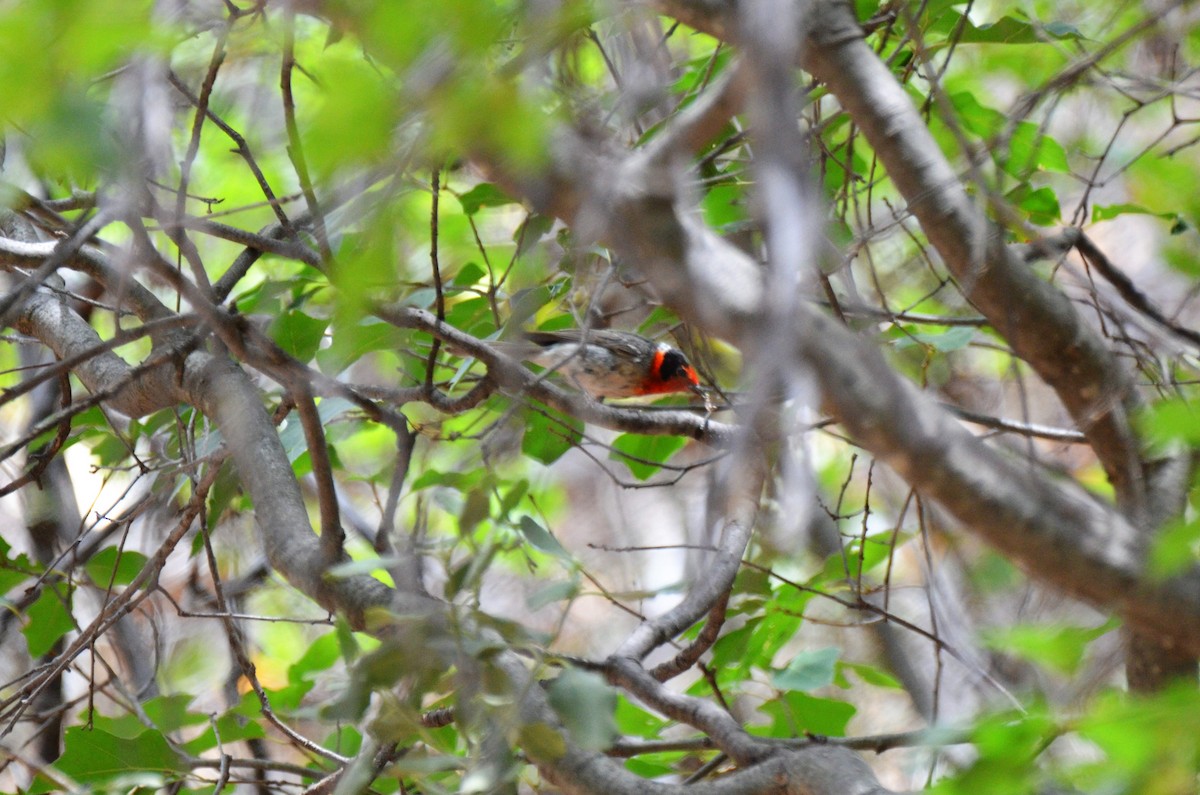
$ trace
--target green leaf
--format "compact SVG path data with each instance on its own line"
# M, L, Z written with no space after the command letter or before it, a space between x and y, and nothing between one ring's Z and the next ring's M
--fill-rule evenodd
M214 726L210 724L205 730L182 746L187 753L197 755L221 745L240 740L264 738L265 734L262 721L248 720L234 711L229 711L219 717Z
M638 480L645 480L660 470L662 465L676 452L687 444L687 439L679 436L649 435L628 433L620 435L613 443L609 460L622 460Z
M565 740L555 729L544 723L530 723L522 726L519 731L518 743L535 759L558 759L566 754L567 749Z
M899 351L916 345L926 346L943 353L959 350L966 347L974 338L976 329L969 326L948 327L943 331L911 332L897 338L893 346Z
M974 95L968 92L961 92L950 95L950 102L958 114L959 120L968 131L981 138L989 138L998 133L1006 122L1005 115L996 110L981 104Z
M464 492L476 487L483 480L484 470L474 470L467 472L445 472L432 468L428 468L415 479L410 487L413 492L435 486L450 488Z
M468 262L460 268L458 272L454 275L452 282L455 286L464 288L473 286L483 280L488 275L482 266L474 262Z
M137 576L149 560L146 556L136 551L130 550L121 551L116 547L106 547L90 559L86 566L86 572L94 584L101 588L107 588L110 582L114 585L127 585Z
M177 754L171 749L163 735L157 731L149 730L133 738L119 737L97 729L90 730L75 725L66 729L63 754L55 763L56 767L80 783L99 782L126 773L181 773L187 770Z
M792 737L808 733L827 736L844 736L847 724L857 710L854 706L842 701L814 697L800 691L788 691L778 698L763 705L759 710L773 719L768 731L770 737Z
M737 669L745 670L749 669L748 655L749 645L756 627L763 621L762 616L756 616L748 619L744 625L722 635L713 646L712 655L712 667L717 670L722 671Z
M1072 675L1079 669L1089 644L1118 626L1119 622L1114 618L1097 627L1089 628L1065 626L1045 626L1023 625L985 633L984 638L986 644L991 648L1025 658L1064 675Z
M976 25L971 19L957 12L944 13L930 30L949 35L958 30L958 43L991 44L1039 44L1048 39L1073 40L1084 38L1077 28L1065 22L1037 23L1007 15L993 22ZM948 46L948 41L937 46Z
M518 528L527 541L534 547L540 551L564 559L570 559L570 555L551 533L530 516L525 515L520 518Z
M143 703L142 708L146 715L152 722L156 728L165 733L174 732L186 726L204 723L209 720L209 715L196 712L192 712L188 710L195 697L190 694L175 694L164 696L155 697Z
M750 640L746 647L744 665L769 670L775 656L782 648L794 638L802 622L802 618L793 611L786 612L768 612L761 622L754 623L754 630Z
M38 598L26 611L28 622L21 630L26 639L29 653L32 657L37 658L47 653L59 639L74 629L74 623L63 597L55 586L45 586Z
M322 318L315 318L297 310L291 310L284 313L271 323L268 333L285 352L302 362L310 361L318 350L329 322Z
M31 562L27 555L23 553L10 558L11 546L0 536L0 604L4 604L3 595L9 592L15 586L41 571L41 567Z
M1147 564L1148 573L1153 577L1164 579L1175 575L1195 564L1200 556L1200 519L1194 518L1190 520L1178 520L1168 523L1154 538L1149 552Z
M1182 398L1170 398L1156 403L1144 412L1137 420L1141 430L1153 440L1158 442L1181 441L1192 446L1200 446L1200 417L1195 412L1190 402Z
M405 334L388 323L365 319L360 322L342 323L339 318L332 325L333 331L330 344L316 352L315 358L322 372L328 375L336 375L368 353L383 350L398 350L404 345Z
M174 732L185 726L207 723L210 719L208 715L194 712L188 712L187 708L195 697L187 694L176 695L153 698L141 705L145 714L159 731L166 733ZM147 731L147 725L138 715L127 713L112 717L97 714L90 717L93 727L123 739L134 739Z
M786 668L774 671L771 678L773 686L781 690L802 691L810 691L831 684L834 677L835 665L840 655L840 649L833 646L821 649L800 652L792 659Z
M503 517L507 517L516 507L528 492L530 486L529 481L525 479L521 479L508 491L503 495L499 509L498 516Z
M548 465L554 462L580 441L582 437L582 422L574 418L557 415L550 415L538 410L530 410L526 416L526 425L522 443L522 453L544 464Z
M1032 223L1043 226L1053 225L1059 221L1061 217L1060 205L1056 195L1052 189L1047 186L1033 190L1027 185L1022 185L1007 194L1007 199L1026 212Z
M971 768L938 791L967 794L984 792L990 795L1021 795L1046 789L1038 784L1039 768L1030 763L1043 751L1057 731L1055 725L1035 704L1028 712L1017 715L1006 713L985 717L975 729L972 735L980 756Z
M1182 223L1185 227L1187 224L1178 213L1159 213L1141 205L1126 202L1119 204L1092 204L1092 224L1101 221L1109 221L1123 215L1151 215L1176 223Z
M393 84L370 63L359 55L350 44L330 47L322 53L317 66L320 81L332 89L319 92L317 101L300 106L312 109L302 118L305 135L305 153L316 171L327 174L347 166L376 163L387 154L393 141L398 105Z
M622 735L650 738L658 738L667 724L664 719L632 702L618 692L617 704L614 715L616 726Z
M517 256L523 256L531 250L553 227L556 219L552 216L532 212L514 232L513 239L518 245Z
M1124 694L1108 693L1099 698L1088 713L1075 720L1080 736L1093 743L1104 753L1107 762L1095 772L1106 783L1102 786L1089 787L1089 791L1135 792L1162 795L1194 791L1198 750L1195 723L1200 701L1194 685L1180 682L1150 697L1132 698ZM1111 788L1106 782L1123 780L1126 785L1118 789Z
M481 209L485 207L494 207L517 203L517 201L506 194L496 185L484 182L477 185L465 193L458 196L459 201L465 214L474 215Z
M719 230L746 221L747 213L744 205L745 195L744 189L738 185L725 183L716 185L703 196L702 207L705 218L709 225Z
M211 530L225 517L227 512L231 510L237 510L238 506L234 506L234 501L241 493L241 484L232 467L228 466L223 466L218 474L215 482L209 492L208 501L208 526Z
M579 592L579 583L577 579L570 579L551 583L530 594L526 599L526 607L533 612L550 604L575 598Z
M616 693L599 675L569 667L548 687L548 700L576 743L586 750L599 751L607 749L618 735L615 719L617 700Z
M899 690L903 689L903 684L891 674L875 666L859 663L839 662L837 666L854 671L864 682L875 686Z
M1004 164L1005 171L1021 179L1035 169L1063 173L1068 173L1070 169L1065 149L1054 139L1047 135L1038 125L1028 122L1022 122L1016 126L1009 144L1008 157Z

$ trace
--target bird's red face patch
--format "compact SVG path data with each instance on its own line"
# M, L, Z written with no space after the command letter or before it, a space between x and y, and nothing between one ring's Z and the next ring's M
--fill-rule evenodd
M694 368L689 365L682 353L673 349L660 347L654 351L650 372L650 376L642 385L642 394L662 394L694 390L699 384L699 378Z

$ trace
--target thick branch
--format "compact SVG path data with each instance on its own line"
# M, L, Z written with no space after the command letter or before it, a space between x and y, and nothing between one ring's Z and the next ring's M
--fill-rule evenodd
M824 408L846 426L857 441L902 474L924 494L944 504L960 520L1048 584L1123 614L1128 621L1194 651L1200 651L1200 571L1164 583L1142 577L1137 531L1125 518L1072 484L1040 481L969 433L943 410L890 368L877 348L802 302L796 308L791 337L798 356L818 376ZM556 142L551 173L535 176L506 173L498 163L488 164L494 175L547 210L594 233L630 261L638 262L665 302L704 330L738 344L750 344L758 331L766 285L758 264L701 224L689 211L678 210L672 190L678 181L635 153L622 157L601 154L580 138L564 133Z
M1067 297L1032 271L1003 239L1003 232L985 218L984 208L973 202L909 97L876 53L861 39L850 5L839 2L822 2L813 16L813 28L803 65L834 94L869 141L912 212L969 299L1014 348L1054 390L1087 437L1120 494L1134 496L1143 490L1138 448L1130 427L1130 415L1139 403L1130 373L1117 362L1102 340L1083 321Z

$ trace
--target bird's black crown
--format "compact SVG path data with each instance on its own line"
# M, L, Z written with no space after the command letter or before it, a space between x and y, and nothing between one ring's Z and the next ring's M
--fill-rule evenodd
M662 362L659 373L660 380L667 381L677 377L686 375L686 370L689 365L687 360L683 353L674 349L665 352Z

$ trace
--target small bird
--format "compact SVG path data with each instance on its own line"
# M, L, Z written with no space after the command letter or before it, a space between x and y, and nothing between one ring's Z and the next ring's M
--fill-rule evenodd
M631 332L607 330L566 330L554 332L526 332L522 341L493 343L499 351L561 374L580 389L595 398L623 398L689 391L700 392L698 375L681 351L665 343L651 340Z

